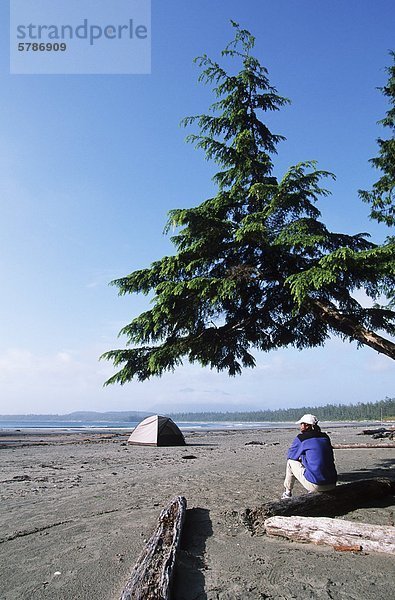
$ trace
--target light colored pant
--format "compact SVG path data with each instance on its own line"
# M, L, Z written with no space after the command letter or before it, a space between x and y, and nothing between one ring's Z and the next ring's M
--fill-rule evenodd
M292 491L295 483L296 479L300 482L303 487L310 492L321 492L330 490L336 487L336 484L322 485L318 485L310 482L306 479L304 475L305 469L301 462L289 459L286 466L286 474L284 482L284 487L288 490Z

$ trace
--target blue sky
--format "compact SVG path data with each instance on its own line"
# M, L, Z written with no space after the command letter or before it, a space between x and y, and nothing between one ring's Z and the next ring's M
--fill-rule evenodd
M280 176L293 163L316 158L321 168L335 172L338 181L329 184L333 195L319 204L325 223L334 230L353 233L368 230L376 242L384 239L389 230L368 219L368 207L359 200L356 190L369 187L378 177L367 161L377 153L376 139L382 132L376 122L385 115L386 101L375 87L385 84L389 50L395 46L393 32L395 6L392 0L270 1L262 0L228 1L200 0L196 2L152 0L152 73L148 75L9 75L9 16L7 2L0 5L0 200L1 204L0 273L4 288L0 300L0 413L64 413L76 410L171 410L291 406L380 400L394 394L394 362L369 350L333 339L323 348L300 352L290 349L257 356L258 367L235 379L190 364L158 380L102 389L102 384L113 372L111 364L97 361L101 352L124 345L117 332L148 305L144 297L119 298L108 282L172 252L170 241L162 233L168 209L198 205L215 191L210 178L216 171L200 151L185 143L186 131L178 125L184 116L205 112L213 99L208 88L197 83L198 70L192 58L205 52L216 59L234 34L228 21L235 19L256 36L255 54L269 70L271 83L293 103L267 120L273 131L286 135L275 161L275 173Z

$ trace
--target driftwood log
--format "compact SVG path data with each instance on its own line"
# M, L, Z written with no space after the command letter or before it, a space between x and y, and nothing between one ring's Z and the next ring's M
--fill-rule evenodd
M186 498L177 495L160 513L157 528L147 543L134 568L119 600L169 600L171 584L176 555L179 544L186 511Z
M342 444L332 444L333 449L349 449L356 448L354 449L363 448L395 448L395 443L387 443L384 442L380 443L364 443Z
M289 517L274 516L264 522L266 533L270 535L284 537L296 541L330 545L337 550L348 551L378 552L395 555L395 526L380 526L322 517L303 517L299 516Z
M395 432L395 428L391 428L379 427L381 428L372 429L368 429L362 430L363 431L356 434L358 435L372 435L380 433L390 433Z
M253 534L261 535L265 533L264 521L273 516L305 516L328 517L343 515L350 511L395 493L395 480L387 478L372 478L339 485L332 490L322 493L305 494L288 499L268 503L253 509L247 509L242 516L243 522Z

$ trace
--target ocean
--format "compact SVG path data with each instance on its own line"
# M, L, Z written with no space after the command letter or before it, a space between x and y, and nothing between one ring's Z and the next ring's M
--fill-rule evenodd
M0 431L11 430L27 430L31 431L36 430L54 430L58 432L64 431L68 432L77 431L131 431L141 421L90 421L30 420L0 420ZM220 421L216 422L183 422L176 419L174 420L182 431L234 430L257 429L271 429L298 428L294 423L286 422L224 422ZM352 422L326 422L322 424L323 428L332 427L358 426L363 427L378 424L367 422L360 423Z

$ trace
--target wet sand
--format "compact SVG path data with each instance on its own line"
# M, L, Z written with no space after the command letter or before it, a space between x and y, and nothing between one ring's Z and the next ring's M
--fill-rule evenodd
M60 434L12 432L0 435L0 599L13 600L17 598L65 600L117 600L136 560L155 527L160 510L176 495L186 496L188 508L173 586L173 600L287 599L369 600L395 597L395 559L390 555L337 552L328 547L297 543L265 536L253 536L242 524L240 516L245 510L279 498L282 491L286 450L298 430L286 429L204 432L186 434L187 447L165 448L126 446L126 434L96 433ZM335 449L340 483L377 476L394 477L395 453L394 448ZM347 520L394 526L394 498L345 514ZM334 443L374 442L369 438L356 436L362 428L326 428ZM304 493L300 487L295 487L295 493Z

